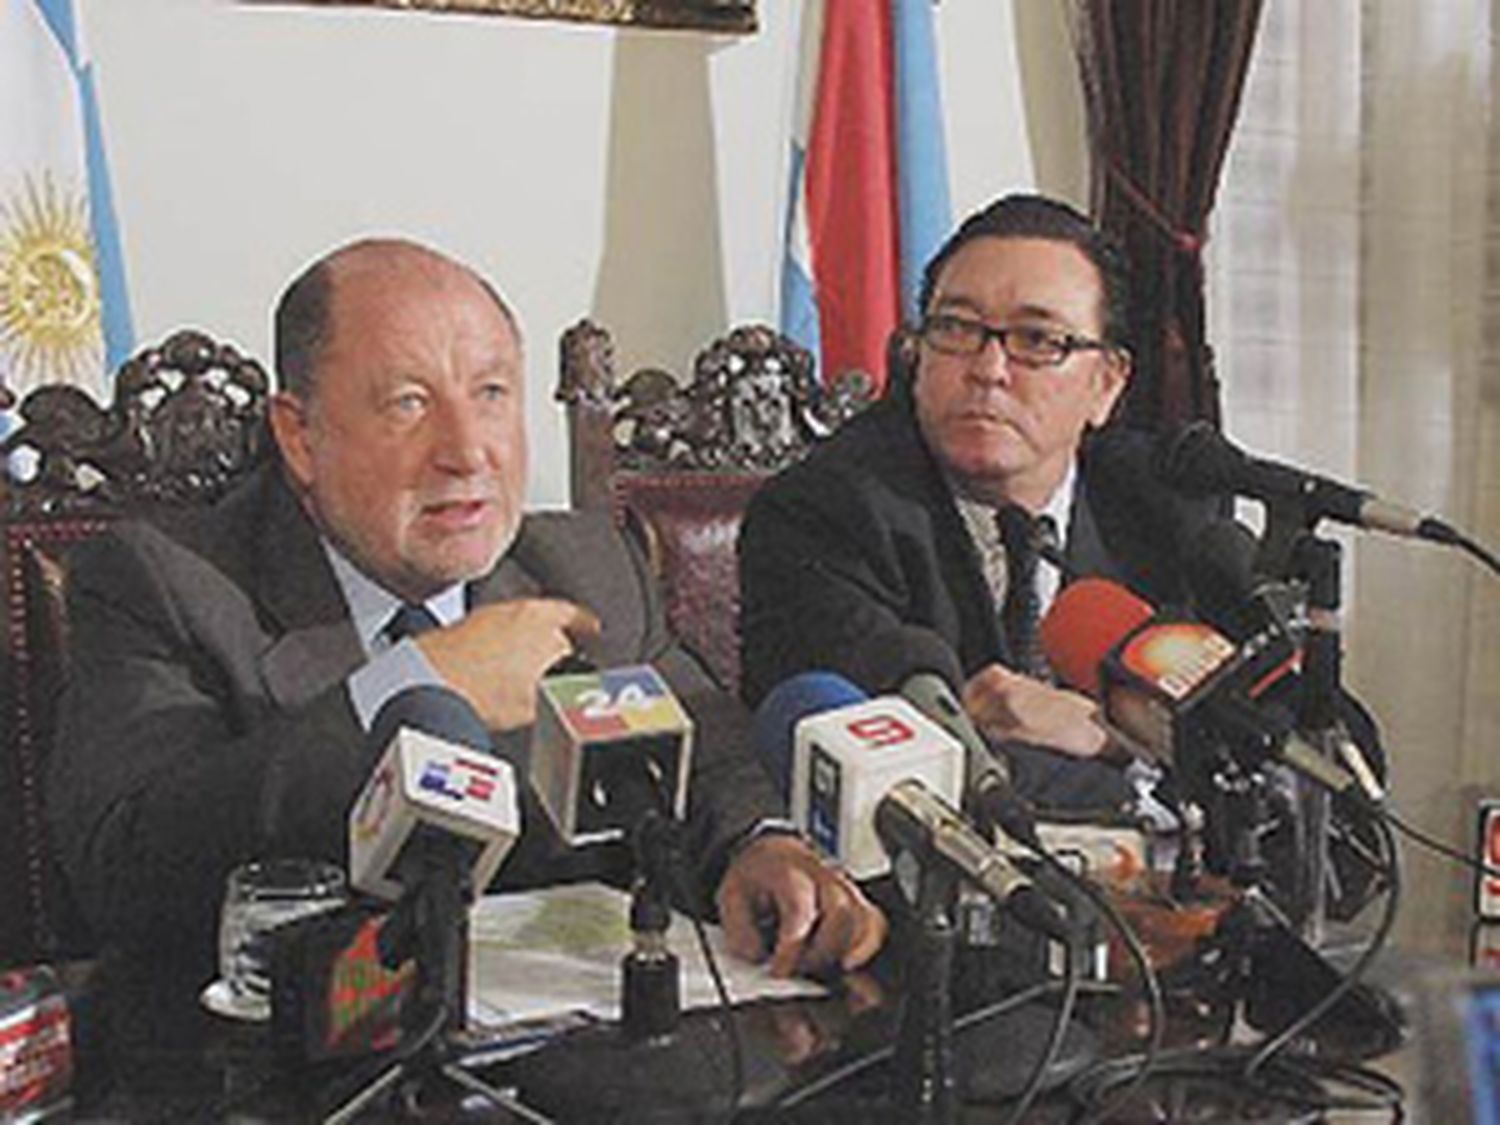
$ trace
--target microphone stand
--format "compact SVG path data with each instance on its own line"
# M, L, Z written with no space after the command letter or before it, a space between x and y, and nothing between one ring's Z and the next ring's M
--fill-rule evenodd
M1200 964L1212 966L1217 956L1217 985L1222 997L1240 1008L1248 1025L1273 1034L1289 1023L1310 992L1315 1001L1343 979L1317 948L1326 938L1325 892L1328 875L1328 838L1332 799L1328 790L1303 778L1295 779L1297 850L1288 911L1279 909L1264 876L1239 864L1235 882L1243 888L1242 902L1223 919ZM1318 518L1301 499L1283 498L1268 505L1268 532L1260 556L1277 567L1274 577L1290 579L1305 589L1307 628L1303 644L1296 726L1322 753L1337 758L1348 739L1340 715L1342 664L1340 623L1342 547L1314 533ZM1342 1018L1399 1040L1399 1030L1387 1013L1393 1008L1373 986L1366 985L1342 1004ZM1241 843L1255 843L1247 838L1262 818L1267 797L1264 777L1257 768L1245 779L1252 815L1237 833ZM1369 774L1362 760L1349 765L1352 773ZM1276 756L1268 745L1264 757Z
M469 842L434 833L413 850L413 873L377 942L382 965L392 969L415 957L418 987L402 1012L403 1042L355 1072L328 1100L332 1107L322 1118L324 1125L343 1125L391 1089L410 1083L418 1085L435 1072L481 1095L499 1107L526 1116L528 1111L515 1097L482 1081L457 1064L469 1045L464 1042L469 951L468 928L472 895L467 874L474 859Z
M904 892L908 894L917 928L905 961L906 988L893 1057L893 1099L904 1120L928 1125L951 1125L956 1121L957 1099L953 1068L951 978L956 937L951 913L957 896L957 877L944 863L922 863L916 851L886 844ZM899 872L903 864L914 865L915 887L909 887Z
M639 1041L664 1038L676 1030L681 1014L681 969L678 957L669 950L666 940L671 916L671 873L677 861L678 822L652 809L639 819L631 834L636 867L630 911L633 948L622 959L621 1025L626 1038Z
M1308 594L1308 629L1304 641L1297 723L1316 747L1326 755L1336 757L1336 749L1344 734L1338 711L1342 685L1341 635L1340 630L1342 548L1337 542L1317 537L1310 531L1297 541L1292 555L1296 575L1306 582ZM1304 938L1315 947L1326 939L1325 889L1328 872L1328 839L1331 796L1322 787L1299 778L1297 785L1299 813L1305 846L1293 890L1294 918Z

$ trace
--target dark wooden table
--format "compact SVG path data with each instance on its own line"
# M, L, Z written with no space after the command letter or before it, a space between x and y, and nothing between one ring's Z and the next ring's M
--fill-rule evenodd
M79 1050L77 1120L232 1120L244 1122L316 1119L322 1093L348 1077L350 1063L295 1068L274 1056L264 1026L237 1023L209 1014L197 1001L202 981L181 979L169 965L112 960L69 970ZM892 1043L899 1018L899 976L887 958L871 972L846 977L828 999L751 1004L735 1014L744 1065L738 1121L897 1121L904 1116L889 1108L889 1064L857 1065ZM523 1103L550 1119L567 1122L728 1120L733 1056L720 1016L702 1012L687 1015L678 1033L661 1043L628 1043L611 1027L579 1032L526 1057L476 1071L485 1081L514 1090ZM1032 1002L957 1034L954 1070L967 1122L1004 1121L1048 1034L1054 1010L1044 1002ZM1086 1000L1053 1076L1054 1091L1040 1100L1027 1121L1066 1122L1076 1111L1060 1083L1100 1057L1138 1050L1143 1011L1133 998L1096 995ZM1319 1120L1198 1080L1159 1083L1137 1110L1111 1120L1157 1120L1164 1105L1184 1121L1282 1121ZM955 981L955 1008L970 1011L1018 989L1013 953L998 971L994 954L963 954ZM399 1111L419 1119L526 1120L469 1095L444 1078L423 1082L419 1099ZM1177 1045L1207 1044L1225 1023L1223 1007L1181 994L1173 1001L1170 1040ZM814 1098L803 1095L839 1072L853 1074ZM379 1120L398 1112L389 1100L364 1119Z

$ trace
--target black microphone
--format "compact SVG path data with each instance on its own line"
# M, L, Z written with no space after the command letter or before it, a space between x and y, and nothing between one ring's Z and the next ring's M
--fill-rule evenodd
M1441 542L1452 542L1453 530L1441 521L1405 506L1382 500L1369 491L1344 484L1312 472L1248 454L1207 421L1192 422L1163 437L1158 453L1161 476L1171 485L1190 495L1230 492L1270 503L1287 500L1298 501L1309 519L1327 518L1354 526Z
M1186 542L1180 554L1179 566L1196 615L1234 640L1242 643L1272 627L1295 633L1295 622L1302 616L1301 595L1293 585L1265 578L1254 565L1261 545L1247 526L1227 516L1206 520Z
M910 778L890 788L875 807L875 829L892 852L905 849L941 860L996 903L1009 909L1022 923L1066 943L1071 937L1065 916L1051 900L1002 852L976 832L960 814L919 781Z
M468 952L468 904L482 894L521 832L516 782L511 764L493 755L487 730L467 700L447 687L424 685L399 691L383 707L372 724L370 743L380 754L374 770L354 802L348 818L350 882L357 890L398 903L387 922L370 930L381 966L392 971L411 958L418 964L418 999L422 1010L439 1014L444 1030L454 1032L463 1026ZM317 980L303 981L302 960L290 944L277 956L284 973L272 983L278 995L318 996ZM283 1032L298 1039L282 1020Z

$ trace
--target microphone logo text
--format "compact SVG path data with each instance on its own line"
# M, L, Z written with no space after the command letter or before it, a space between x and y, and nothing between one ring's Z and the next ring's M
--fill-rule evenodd
M469 759L455 758L450 760L434 760L426 762L418 783L419 789L459 802L467 800L483 803L489 801L495 792L495 771Z
M913 740L917 734L912 727L894 714L875 714L852 720L846 724L846 729L851 736L868 746L879 748L899 745Z

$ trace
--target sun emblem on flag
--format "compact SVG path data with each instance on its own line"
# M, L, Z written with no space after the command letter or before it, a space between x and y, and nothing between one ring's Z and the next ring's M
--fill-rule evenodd
M80 376L94 376L102 362L101 306L99 276L86 199L82 192L59 189L45 173L40 181L27 177L21 190L0 201L0 358L0 366L7 370L14 390L47 380L77 381Z

